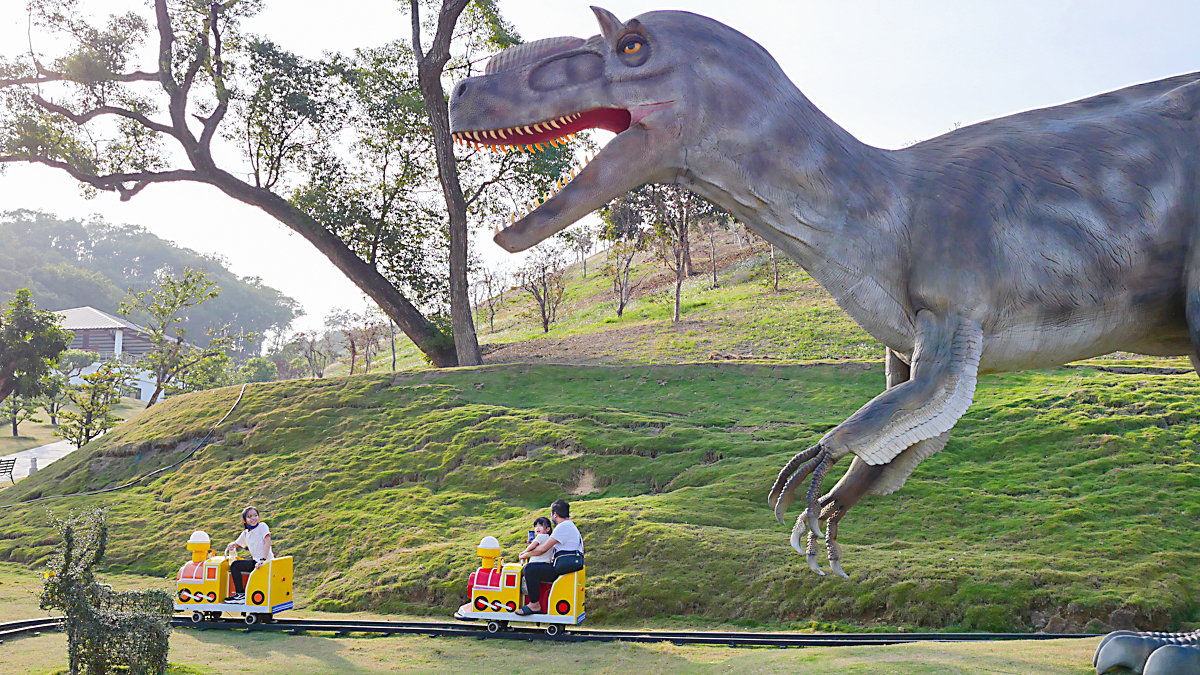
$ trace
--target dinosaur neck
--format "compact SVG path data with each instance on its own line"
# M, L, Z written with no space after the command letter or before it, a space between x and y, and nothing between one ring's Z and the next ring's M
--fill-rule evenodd
M686 177L689 187L725 208L778 248L800 263L862 326L883 343L902 349L911 339L911 325L899 294L907 244L898 214L904 202L898 171L890 153L861 143L817 109L794 87L746 114L738 125L723 124L723 132L688 148ZM890 307L880 316L880 304Z

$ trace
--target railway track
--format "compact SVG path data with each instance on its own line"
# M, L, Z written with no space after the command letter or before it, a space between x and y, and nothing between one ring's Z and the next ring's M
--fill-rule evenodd
M479 639L545 640L569 642L624 642L689 644L773 647L879 646L915 642L961 642L1035 640L1098 637L1090 634L962 633L761 633L739 632L585 629L571 629L552 636L535 628L516 627L490 632L485 624L451 622L284 619L249 626L236 619L194 622L187 618L177 617L172 620L173 627L208 630L271 631L293 634L312 632L336 634L423 635L433 637L473 637ZM48 617L0 624L0 640L23 633L58 630L60 618Z
M33 632L56 630L58 629L61 619L57 617L42 617L42 618L0 623L0 642L7 638L21 634Z
M573 628L552 636L542 630L523 627L511 627L491 633L485 624L451 622L284 619L248 626L240 620L204 621L196 623L186 618L175 618L172 626L205 629L256 631L264 630L296 634L307 632L322 632L346 635L353 633L367 634L472 637L483 639L546 640L573 642L626 642L690 644L737 646L811 647L888 645L923 641L952 642L1004 641L1097 637L1089 634L963 633L858 633L854 634L774 633L585 629Z

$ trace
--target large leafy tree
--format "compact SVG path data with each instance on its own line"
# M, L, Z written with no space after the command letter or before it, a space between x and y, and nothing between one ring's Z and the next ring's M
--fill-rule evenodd
M60 318L51 312L37 310L28 289L19 289L5 311L0 314L0 402L15 392L19 396L30 398L42 395L48 383L48 375L62 352L66 350L70 342L70 334L62 330L59 325Z
M152 23L136 12L113 18L103 27L80 20L79 0L31 0L33 25L60 34L69 48L52 62L28 58L0 62L0 162L33 162L66 171L91 191L116 193L125 201L155 183L189 181L213 185L234 199L256 206L306 238L370 297L436 366L479 362L466 289L467 216L473 195L458 182L459 164L472 158L453 154L441 77L468 75L480 50L504 47L517 40L489 0L444 0L427 50L421 48L420 6L412 2L413 41L407 66L403 49L395 44L378 52L313 61L297 57L267 40L244 35L239 22L261 8L258 0L153 0L157 32L156 67L144 70L132 65ZM550 158L512 159L506 173L493 160L474 162L489 169L475 178L477 213L503 193L493 187L516 182L524 170L542 174L541 182L511 187L514 192L536 190L558 178L553 168L566 164L567 156L560 150ZM434 249L449 259L449 270L423 268L434 279L448 279L448 295L412 282L402 261ZM446 196L440 207L413 211L402 197L432 184L433 168ZM427 139L423 162L389 163L389 171L374 165L380 157L399 158L414 130ZM449 305L459 350L427 315ZM241 150L246 164L230 166L212 146L224 138ZM440 220L438 236L429 236L421 218ZM411 114L424 107L425 119ZM354 197L372 194L364 204ZM330 188L317 195L314 185Z

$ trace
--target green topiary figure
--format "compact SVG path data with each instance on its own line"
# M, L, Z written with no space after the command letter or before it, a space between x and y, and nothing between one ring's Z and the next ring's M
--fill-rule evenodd
M66 520L54 518L61 541L48 566L39 600L41 609L59 609L64 615L63 629L68 639L69 672L74 675L84 672L94 675L104 675L112 665L127 665L131 674L166 673L173 600L170 594L160 590L114 592L109 585L97 583L93 571L103 558L107 542L106 511L97 508L70 515Z

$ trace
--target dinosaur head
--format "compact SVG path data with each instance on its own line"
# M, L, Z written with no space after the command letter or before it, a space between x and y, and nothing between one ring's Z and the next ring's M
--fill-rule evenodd
M712 121L746 112L746 101L756 98L742 89L762 80L762 59L770 63L769 71L783 75L765 50L738 32L706 17L679 11L649 12L623 23L607 11L593 6L602 33L590 38L560 37L534 41L500 52L489 61L484 74L456 84L450 102L450 126L456 141L501 148L536 151L586 129L603 128L618 134L588 163L541 204L497 233L494 241L511 252L529 248L628 191L646 183L673 183L685 173L686 152L702 134L713 133ZM750 60L759 67L745 67Z

